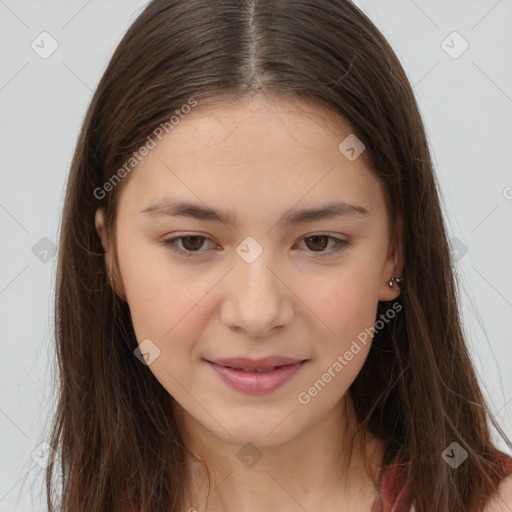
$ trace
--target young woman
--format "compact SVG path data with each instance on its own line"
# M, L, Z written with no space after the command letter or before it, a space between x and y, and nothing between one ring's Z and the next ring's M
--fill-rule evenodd
M46 475L50 511L279 511L490 512L512 510L512 460L492 444L492 425L504 436L487 408L463 337L452 261L424 127L409 82L392 49L374 25L350 1L262 0L153 0L137 18L115 51L90 105L72 163L62 221L56 299L56 332L60 378L60 398L50 441L59 454ZM53 489L61 463L61 496Z

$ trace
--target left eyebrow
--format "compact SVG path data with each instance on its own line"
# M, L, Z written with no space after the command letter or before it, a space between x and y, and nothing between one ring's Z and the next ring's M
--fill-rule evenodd
M226 225L232 226L236 225L236 217L230 212L225 212L215 209L209 208L203 205L187 201L181 201L169 199L164 199L146 208L139 213L141 213L151 217L162 216L195 218L195 219L220 222ZM334 201L325 205L307 209L293 210L283 215L279 222L287 226L318 220L325 220L339 218L350 218L354 219L367 217L371 214L365 207L344 201Z
M365 207L355 204L343 201L334 201L320 207L292 211L282 217L281 222L285 225L293 225L316 220L325 220L339 218L363 218L371 215Z

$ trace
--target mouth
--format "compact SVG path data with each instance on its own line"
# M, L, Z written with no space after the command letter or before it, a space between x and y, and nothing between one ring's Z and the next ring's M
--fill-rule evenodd
M220 366L231 368L236 370L253 371L262 372L271 371L277 368L303 362L306 359L298 359L281 356L268 356L268 357L257 359L241 358L243 357L233 358L226 358L217 360L207 361Z
M227 366L223 366L226 368L230 368L236 370L247 372L258 373L265 373L270 372L276 369L277 368L281 368L284 366L288 366L286 365L280 365L282 366L278 366L270 368L262 369L264 368L247 369L249 368L240 368Z
M264 359L254 360L243 358L237 358L217 360L214 361L204 360L226 384L238 391L251 394L257 394L268 393L276 390L292 378L308 360L302 360L282 357L278 356L273 356Z

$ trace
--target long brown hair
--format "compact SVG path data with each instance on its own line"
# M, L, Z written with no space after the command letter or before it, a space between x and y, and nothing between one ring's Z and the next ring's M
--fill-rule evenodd
M55 302L55 328L60 397L49 440L59 456L48 467L46 478L49 511L58 503L62 512L100 512L120 510L126 497L134 509L153 512L181 510L186 482L184 477L187 451L176 419L168 414L173 399L144 364L133 355L137 345L127 304L114 293L93 219L98 206L106 207L108 238L113 239L117 198L132 169L125 164L165 126L171 131L170 116L193 100L200 104L215 99L232 100L252 92L297 97L314 102L347 121L364 145L375 176L384 184L393 219L403 218L401 237L404 254L404 280L398 300L404 311L376 334L368 358L350 389L363 439L369 432L385 441L385 465L399 453L406 466L407 486L415 500L416 512L481 510L503 476L498 453L491 439L490 423L506 438L488 410L471 361L461 327L454 262L447 239L440 198L421 116L409 81L390 45L370 20L349 0L152 0L134 22L115 51L91 101L74 154L69 177L61 227ZM440 455L454 441L468 452L468 459L454 471ZM61 466L62 498L52 490L58 462Z

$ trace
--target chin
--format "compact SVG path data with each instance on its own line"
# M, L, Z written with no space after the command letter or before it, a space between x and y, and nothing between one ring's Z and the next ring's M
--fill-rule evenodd
M250 443L259 447L268 447L281 445L289 441L299 434L297 422L290 421L293 415L292 413L287 419L285 414L270 414L263 418L260 415L246 416L242 418L238 415L230 422L221 423L226 430L215 424L215 434L226 442L236 445L242 446Z

